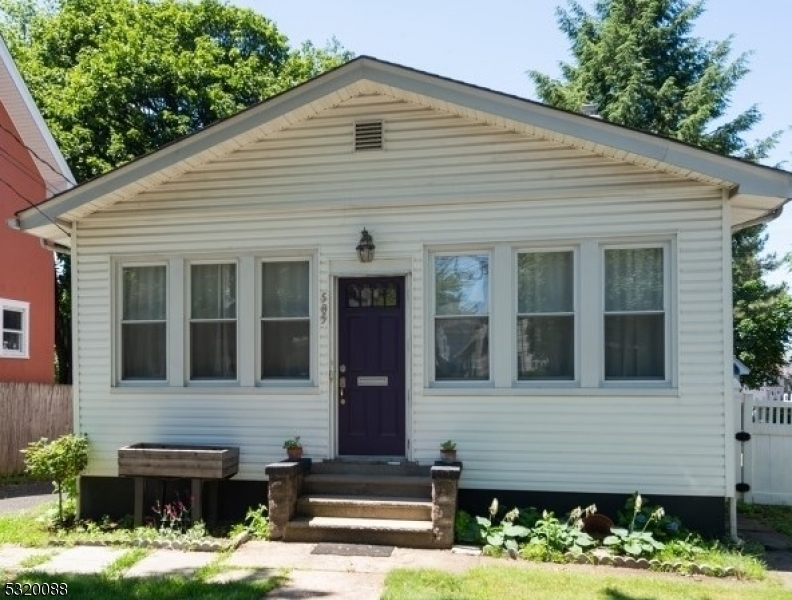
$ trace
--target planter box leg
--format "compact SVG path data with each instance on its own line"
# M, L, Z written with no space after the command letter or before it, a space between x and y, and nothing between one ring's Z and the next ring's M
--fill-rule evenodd
M139 527L143 525L143 501L145 486L145 478L141 477L135 477L134 482L134 526Z
M202 520L202 484L203 480L199 478L192 478L191 492L192 494L192 511L191 515L193 524L197 523L200 520Z

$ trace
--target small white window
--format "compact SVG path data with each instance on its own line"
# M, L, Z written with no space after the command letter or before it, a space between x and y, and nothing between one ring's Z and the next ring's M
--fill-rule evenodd
M434 307L435 381L490 381L490 352L489 348L490 312L490 257L488 253L471 253L454 255L435 255L433 260L434 272Z
M570 251L517 253L517 380L575 380L574 252Z
M2 335L2 348L0 348L0 356L6 358L29 358L29 303L11 300L0 299L0 331Z
M261 356L260 377L263 381L280 380L299 380L306 381L310 379L311 363L310 262L306 260L298 261L274 261L262 262L261 279L260 355Z
M604 376L606 381L635 380L664 380L668 379L667 356L668 345L667 283L665 247L642 247L638 248L610 248L604 250Z
M234 262L220 264L192 264L190 270L190 380L237 380L237 266Z
M167 274L165 265L147 265L143 266L122 266L121 349L121 380L126 381L165 380L167 375L166 361L167 351Z

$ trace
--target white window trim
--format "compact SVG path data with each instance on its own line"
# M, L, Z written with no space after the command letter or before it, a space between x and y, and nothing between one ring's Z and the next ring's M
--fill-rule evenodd
M625 242L600 242L598 255L599 267L599 290L598 331L597 342L600 356L599 367L599 388L669 388L675 385L677 360L675 328L677 308L676 303L672 302L676 285L675 277L676 269L676 245L673 239L654 239ZM604 342L605 337L604 326L605 304L605 251L625 249L650 249L659 247L663 252L663 304L665 345L664 350L664 379L648 379L606 380L605 373Z
M511 328L511 386L517 388L562 388L566 389L581 387L581 327L580 304L581 293L580 286L580 249L578 245L560 245L556 246L548 245L535 246L519 245L512 248L511 267L512 303L510 308ZM573 330L574 356L574 378L567 380L558 380L550 379L520 380L517 364L518 348L518 338L516 324L519 313L519 285L517 273L519 255L531 253L555 253L558 252L573 252L573 310L574 326Z
M493 337L498 329L498 325L494 318L495 309L493 305L493 298L492 291L496 281L495 264L496 248L490 245L470 245L451 248L429 248L425 253L428 266L427 273L427 317L426 326L428 345L426 349L426 369L428 386L434 388L471 388L488 389L494 387L497 376L494 370L498 363L494 353ZM435 339L436 283L434 258L448 256L467 256L475 254L486 254L489 260L488 311L487 316L489 324L489 348L488 363L489 378L485 380L446 380L436 381L435 376Z
M184 261L184 304L183 308L184 314L184 348L183 352L184 370L184 379L188 386L202 387L206 386L217 387L238 386L240 382L240 373L242 368L240 346L240 321L242 320L240 306L241 270L239 257L217 258L207 259L192 259ZM203 265L228 265L235 264L236 276L235 300L237 304L235 322L236 328L236 377L232 379L213 379L209 378L191 379L191 325L193 321L191 316L192 300L191 294L192 286L192 266ZM221 319L212 319L208 320L202 319L201 322L215 322L224 321Z
M29 359L30 341L30 322L29 318L30 306L29 302L0 298L0 357L4 358L19 359ZM13 350L4 348L2 344L4 331L3 318L3 311L8 310L22 313L22 331L12 330L16 333L21 333L21 350Z
M254 322L255 338L254 369L256 385L267 389L288 388L317 388L318 339L319 333L316 319L318 298L316 281L316 254L303 254L268 256L260 256L256 258L255 277L255 318ZM309 301L308 310L309 332L309 377L305 379L262 379L261 374L262 342L261 335L262 309L263 309L262 270L263 264L277 262L308 262L309 282Z
M123 387L160 387L167 386L170 380L171 372L169 361L170 331L170 323L171 319L170 310L170 270L168 262L163 260L118 260L115 265L115 273L113 289L115 296L113 320L114 325L113 330L114 338L111 343L115 356L113 363L115 374L113 379L116 386ZM123 268L147 267L164 266L166 282L165 314L166 332L166 354L165 379L139 380L126 380L122 379L123 367L123 354L122 350L123 344L122 334L123 314Z

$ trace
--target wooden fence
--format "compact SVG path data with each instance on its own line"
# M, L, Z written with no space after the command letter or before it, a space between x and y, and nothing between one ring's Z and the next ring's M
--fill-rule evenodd
M22 472L24 468L24 456L19 452L30 442L45 437L52 439L73 430L72 395L71 386L58 385L0 382L0 476Z

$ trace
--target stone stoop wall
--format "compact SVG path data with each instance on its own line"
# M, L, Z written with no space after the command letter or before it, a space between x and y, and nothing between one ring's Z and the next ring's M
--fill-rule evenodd
M270 539L274 540L283 539L287 524L296 512L297 501L301 493L304 475L310 471L311 459L303 459L298 462L287 461L266 465L265 472L269 478L268 493L268 498L270 526Z
M432 526L434 545L440 549L451 549L454 543L454 526L457 507L457 495L462 466L460 462L452 465L437 464L431 468L432 488Z

